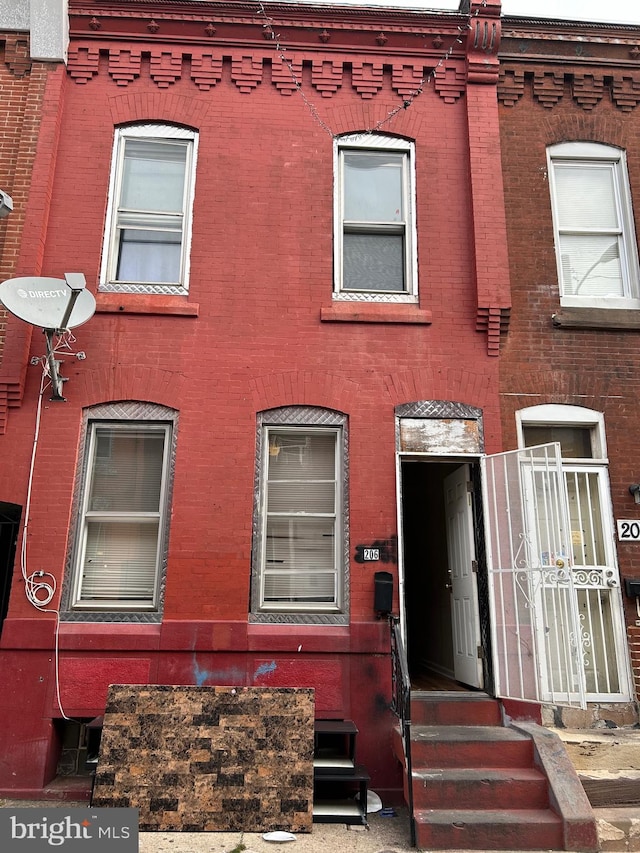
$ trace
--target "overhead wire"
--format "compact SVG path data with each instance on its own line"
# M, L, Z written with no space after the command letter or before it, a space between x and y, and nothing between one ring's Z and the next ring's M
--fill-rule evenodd
M258 9L264 21L263 25L266 35L273 43L278 56L289 72L296 90L315 121L333 139L339 137L322 118L313 102L309 100L294 67L294 62L286 55L287 49L282 43L281 35L274 30L274 21L267 12L263 0L257 0ZM362 136L375 134L394 119L398 114L408 109L423 92L426 86L435 78L438 71L451 56L457 44L463 44L463 34L472 29L471 19L466 25L457 27L457 36L435 65L421 79L415 89L402 99L402 102L389 111L385 117L377 122L373 127L362 132ZM474 18L479 16L480 8L470 17ZM481 0L481 6L486 8L487 0Z

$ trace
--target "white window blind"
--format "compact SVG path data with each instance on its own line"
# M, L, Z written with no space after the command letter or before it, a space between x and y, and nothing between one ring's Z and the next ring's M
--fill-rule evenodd
M194 132L167 125L140 125L116 130L108 218L101 276L101 289L141 292L186 292L197 136Z
M158 571L161 553L169 429L166 425L117 426L93 424L91 428L82 519L82 538L79 556L76 601L77 606L120 607L130 605L152 607L156 600Z
M337 430L302 431L287 429L266 428L268 446L264 501L262 595L262 605L336 605L338 560L336 532L339 512L338 451Z
M551 148L551 184L559 280L563 304L624 306L621 300L637 298L637 261L629 192L623 153L609 147L590 144L572 143Z
M118 208L116 225L118 250L116 280L179 283L181 279L181 264L185 195L185 172L189 142L169 142L134 139L126 139L124 145L124 152L120 204Z

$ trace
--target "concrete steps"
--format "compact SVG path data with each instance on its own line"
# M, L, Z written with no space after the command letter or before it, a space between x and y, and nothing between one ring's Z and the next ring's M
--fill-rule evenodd
M420 803L433 809L445 808L454 802L459 809L494 809L497 802L508 802L513 809L547 809L549 804L546 777L535 768L522 768L466 768L421 770L413 771L414 795Z
M415 810L414 814L416 822L418 845L421 849L436 850L449 850L452 846L467 850L517 851L524 849L555 851L564 849L562 845L562 820L549 810L502 809L497 811L494 807L491 811L458 809L438 810Z
M500 703L480 693L412 694L411 716L412 791L418 848L430 850L578 850L584 853L598 849L595 820L576 775L559 740L536 724L522 724L503 727ZM402 739L398 729L393 743L396 754L404 762ZM560 781L564 789L558 793Z
M531 766L533 753L531 741L527 736L512 729L493 726L455 726L412 726L412 753L414 766L439 767L461 767L465 768L482 767L516 767Z

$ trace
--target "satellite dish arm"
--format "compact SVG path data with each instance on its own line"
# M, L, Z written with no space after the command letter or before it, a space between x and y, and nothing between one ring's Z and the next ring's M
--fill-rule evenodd
M61 329L65 330L77 299L82 291L86 288L86 280L84 274L80 273L65 273L65 282L71 290L71 294L60 326Z
M52 391L51 401L67 402L62 393L63 383L68 380L64 377L60 376L59 369L60 362L55 357L55 351L53 343L53 337L56 331L52 329L43 329L46 338L47 360L49 377L51 381Z
M66 330L69 320L78 297L86 287L86 279L82 273L65 273L65 281L71 292L59 329L44 329L47 349L47 360L52 387L51 401L67 401L62 393L63 383L68 380L59 373L60 362L55 357L55 351L53 343L54 333Z

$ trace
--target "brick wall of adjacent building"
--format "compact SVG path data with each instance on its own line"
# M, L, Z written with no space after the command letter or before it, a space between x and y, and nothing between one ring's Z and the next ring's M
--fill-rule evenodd
M13 277L18 269L22 235L25 222L26 208L31 181L33 164L37 147L43 100L48 76L54 65L31 60L29 53L29 35L25 33L5 32L0 31L0 86L2 93L0 104L0 188L13 199L13 212L0 220L0 282ZM0 359L1 363L7 325L5 310L0 306ZM0 397L3 393L2 378L0 374Z
M640 330L565 328L555 326L552 318L560 309L546 154L547 145L573 141L600 142L626 150L631 194L635 204L637 234L640 197L640 114L637 97L623 98L631 80L629 45L602 37L600 46L590 43L588 68L575 62L575 47L558 34L555 49L558 55L567 54L565 62L541 57L534 47L523 61L504 60L499 91L501 135L513 306L510 332L501 361L502 424L506 448L516 446L516 411L542 403L559 403L583 406L604 413L614 518L636 519L640 516L627 487L640 479L640 462L637 451L640 435ZM640 669L636 601L623 596L636 688L640 682ZM640 543L616 543L621 577L640 577ZM512 57L518 40L515 36L502 44ZM596 58L601 50L603 62L599 66Z

